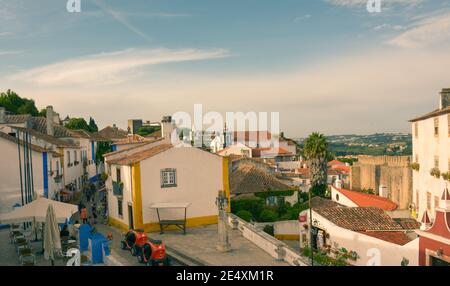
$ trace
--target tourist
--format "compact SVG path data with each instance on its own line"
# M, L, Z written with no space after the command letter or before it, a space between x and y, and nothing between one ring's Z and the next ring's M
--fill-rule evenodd
M85 206L83 206L83 208L81 210L80 217L82 220L83 224L86 224L87 222L87 218L88 218L87 214L87 210Z

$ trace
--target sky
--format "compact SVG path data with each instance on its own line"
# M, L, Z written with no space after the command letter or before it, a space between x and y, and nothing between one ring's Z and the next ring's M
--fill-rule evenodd
M379 132L411 132L408 120L438 108L438 91L450 85L450 0L382 0L381 13L368 13L366 0L187 0L81 0L81 13L69 13L66 8L67 0L0 0L0 91L12 89L21 96L34 99L39 108L52 104L61 117L94 117L100 127L114 124L125 128L127 119L138 118L155 121L179 111L193 113L194 104L202 104L204 112L279 112L281 130L289 137L302 137L316 130L328 135L347 134L369 134Z

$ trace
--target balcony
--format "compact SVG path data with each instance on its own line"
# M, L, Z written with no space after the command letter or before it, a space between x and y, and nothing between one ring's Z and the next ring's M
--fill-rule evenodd
M118 182L114 181L112 182L113 184L113 193L114 195L119 197L123 197L123 182Z

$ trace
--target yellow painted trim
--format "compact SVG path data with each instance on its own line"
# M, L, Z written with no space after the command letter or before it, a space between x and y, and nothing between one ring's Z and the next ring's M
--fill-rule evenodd
M276 234L275 237L276 239L281 240L299 240L300 238L300 236L296 234Z
M224 190L228 200L228 205L227 212L230 212L231 210L230 190L229 183L229 158L227 157L223 157L222 163L223 187Z
M140 162L139 162L132 165L132 182L133 204L133 212L134 228L137 229L142 229L143 227L143 221L142 202L141 179L141 173Z
M187 228L196 227L214 224L217 224L218 220L218 216L216 215L212 215L214 216L209 216L199 217L189 218L186 220L186 224ZM143 229L147 232L159 232L160 230L160 226L158 222L153 222L149 223L145 223ZM176 226L169 226L164 230L173 230L178 229Z
M117 219L113 218L109 216L108 219L108 223L113 226L119 228L120 230L127 231L129 230L129 226L122 222Z

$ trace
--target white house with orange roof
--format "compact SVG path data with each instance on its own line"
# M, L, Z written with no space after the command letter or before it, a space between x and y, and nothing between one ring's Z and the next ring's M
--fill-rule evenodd
M333 185L331 187L331 199L337 203L349 207L377 207L386 211L393 211L397 209L397 204L386 198L377 195L369 194L361 192L348 190L337 187Z

